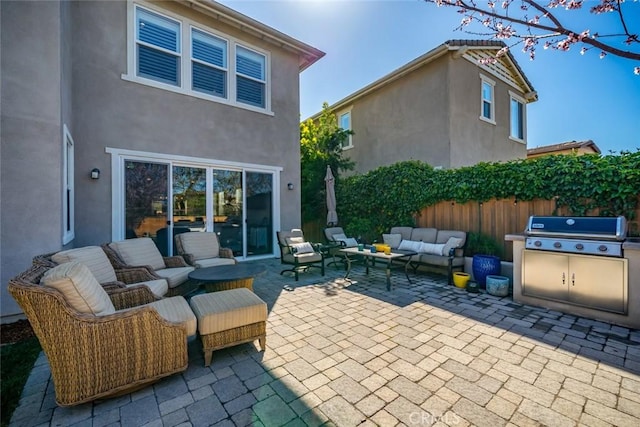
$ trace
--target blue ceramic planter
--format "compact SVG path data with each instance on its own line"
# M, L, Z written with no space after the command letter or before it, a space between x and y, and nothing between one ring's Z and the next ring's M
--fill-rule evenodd
M472 269L474 277L482 289L486 289L486 277L489 275L499 275L501 271L500 257L489 255L474 255L473 258Z

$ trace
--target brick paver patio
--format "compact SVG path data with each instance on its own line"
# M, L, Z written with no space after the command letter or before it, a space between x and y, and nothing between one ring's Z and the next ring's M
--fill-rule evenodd
M255 292L268 303L267 351L258 353L256 344L246 344L215 352L213 364L205 369L197 340L190 343L190 368L134 393L99 402L68 408L57 407L46 357L40 356L23 392L22 400L12 419L11 426L57 425L76 426L306 426L332 425L341 426L507 426L609 426L640 426L640 331L515 303L510 299L470 293L447 285L444 276L413 275L411 286L401 273L392 277L396 289L388 293L383 270L374 270L368 277L356 266L351 274L352 284L341 280L342 272L329 267L324 278L315 270L301 274L300 282L278 274L282 267L277 259L259 262L268 266L268 272L254 281ZM293 291L282 290L285 284L294 287Z

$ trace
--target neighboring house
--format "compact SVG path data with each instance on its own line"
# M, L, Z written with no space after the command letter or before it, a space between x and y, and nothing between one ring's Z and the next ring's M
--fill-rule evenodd
M21 311L7 292L7 280L30 266L33 255L138 236L152 236L163 253L172 254L172 232L207 230L219 233L223 245L232 247L237 258L273 257L277 251L276 231L300 226L300 193L288 190L289 182L298 190L300 179L299 121L299 74L325 53L224 6L207 0L148 1L4 1L0 2L1 30L1 258L2 320Z
M336 113L339 126L355 132L343 146L345 156L356 162L355 172L363 173L381 166L407 160L420 160L435 167L452 168L471 165L484 161L498 161L526 157L527 149L526 108L528 103L537 101L537 94L511 54L507 53L494 63L480 64L493 56L506 45L501 42L474 40L451 40L330 106L330 110Z
M601 154L601 151L595 143L591 140L584 141L572 141L546 146L538 147L527 150L527 158L533 158L547 155L570 154L576 154L580 155L585 154Z

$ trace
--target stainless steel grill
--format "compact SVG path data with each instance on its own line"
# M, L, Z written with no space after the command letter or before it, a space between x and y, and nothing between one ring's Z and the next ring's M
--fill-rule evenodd
M594 255L600 255L614 257L623 257L622 244L626 237L627 231L626 219L622 216L616 217L557 217L531 216L525 230L526 235L525 244L526 249Z

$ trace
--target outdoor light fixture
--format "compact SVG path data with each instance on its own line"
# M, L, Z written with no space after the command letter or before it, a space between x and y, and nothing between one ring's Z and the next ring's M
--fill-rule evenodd
M290 182L290 183L287 184L288 191L289 190L293 190L294 188L294 184Z
M94 168L93 170L92 168L90 175L91 179L99 179L100 175L100 171L98 168Z

